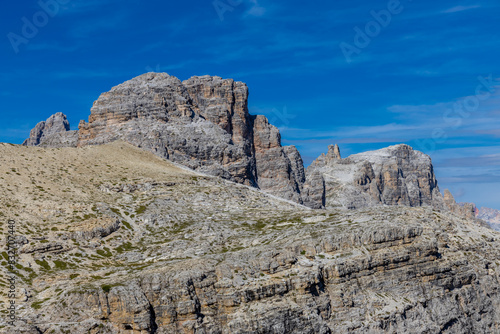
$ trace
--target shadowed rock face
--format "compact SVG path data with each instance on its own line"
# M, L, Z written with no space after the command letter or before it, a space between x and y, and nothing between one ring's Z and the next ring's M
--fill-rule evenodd
M320 156L307 170L307 174L319 173L325 178L326 188L326 206L335 207L357 208L383 204L387 205L426 206L442 207L442 197L440 193L430 157L405 145L397 145L380 150L353 155L345 159L341 159L338 146L330 146L328 154Z

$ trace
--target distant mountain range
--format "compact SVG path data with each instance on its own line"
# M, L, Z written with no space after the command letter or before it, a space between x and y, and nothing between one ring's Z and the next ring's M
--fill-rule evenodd
M482 207L482 208L478 210L476 217L485 221L494 229L497 231L500 231L500 210L491 209L491 208Z

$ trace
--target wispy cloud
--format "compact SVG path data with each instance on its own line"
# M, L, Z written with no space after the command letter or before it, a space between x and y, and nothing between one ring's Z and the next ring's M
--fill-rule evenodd
M260 5L258 0L249 0L251 8L247 10L246 15L251 16L260 17L265 15L266 13L266 9L262 6Z
M2 132L0 141L3 142L14 141L18 141L23 140L29 137L30 129L29 127L23 126L24 127L16 128L12 128L4 129Z
M380 142L401 142L421 138L423 130L428 129L427 125L420 126L416 125L408 124L389 123L389 124L369 126L337 127L329 131L321 131L310 129L306 129L285 127L281 127L280 130L286 137L300 140L307 139L315 139L336 138L340 139L351 138L357 138L358 141L375 142L368 139L376 140L375 138Z
M500 138L500 127L499 129L485 130L477 130L476 133L480 134L491 135L495 137Z
M123 0L87 0L85 1L72 1L63 7L64 11L61 11L61 15L80 14L98 10L105 6L112 5L123 5Z
M445 13L453 13L465 11L478 8L482 7L479 5L466 6L459 5L448 9L442 12Z
M411 105L394 105L386 109L393 114L398 121L404 124L412 124L421 129L421 138L430 138L437 131L443 134L446 138L457 137L465 138L468 137L474 137L479 138L479 135L500 135L500 119L496 116L496 112L500 107L500 86L495 86L496 82L488 88L481 86L478 80L475 89L478 95L467 96L447 102L442 102L433 104ZM488 90L493 90L494 94L488 95ZM474 85L471 85L471 90L474 91Z
M500 154L488 154L490 155L474 156L469 156L454 158L447 159L439 163L439 166L446 167L481 167L496 166L500 167Z
M308 139L288 141L286 142L299 144L303 145L307 144L320 145L324 148L328 145L332 144L334 142L338 144L361 144L384 143L402 143L405 141L400 138L389 138L371 137L366 138L340 138L332 139L334 138L324 139Z
M69 52L73 52L78 50L83 46L79 45L61 45L60 43L54 42L49 42L45 43L31 43L26 46L27 50L34 51L48 51Z
M480 175L460 175L452 177L446 177L440 178L440 181L444 183L488 183L486 184L493 183L500 183L500 175L490 174L482 174Z

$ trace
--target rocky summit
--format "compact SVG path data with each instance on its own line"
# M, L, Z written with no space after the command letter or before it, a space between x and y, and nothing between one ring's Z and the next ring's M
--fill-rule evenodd
M352 209L378 205L402 205L414 207L423 206L443 207L443 197L440 193L430 157L405 145L392 146L381 150L356 154L344 159L341 158L339 147L331 145L327 154L323 154L307 168L307 176L320 175L325 181L325 206L330 207L340 207Z
M342 158L339 145L332 145L306 169L296 147L281 145L280 133L265 117L248 114L248 87L243 83L206 75L183 81L163 73L147 73L113 88L94 103L88 121L81 121L77 130L71 130L66 116L59 112L35 127L23 145L0 144L0 218L14 221L14 232L1 225L2 247L7 248L8 234L13 235L19 252L13 271L4 252L0 278L0 305L5 315L10 302L7 288L15 281L16 319L12 324L6 316L0 320L1 333L148 334L254 334L413 333L500 333L500 234L478 217L495 220L495 212L456 202L450 191L440 192L430 157L404 144Z
M71 147L77 145L78 137L78 131L70 131L70 125L67 116L60 112L51 116L45 121L38 123L35 128L31 130L29 138L24 141L23 145L30 146L55 147Z

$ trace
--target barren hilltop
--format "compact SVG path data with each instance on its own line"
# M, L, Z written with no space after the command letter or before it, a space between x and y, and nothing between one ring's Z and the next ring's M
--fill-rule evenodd
M4 252L0 280L2 309L7 311L11 298L7 295L14 276L16 291L16 321L9 323L9 312L1 319L0 328L4 333L214 333L263 333L500 333L500 234L476 217L477 210L472 204L458 205L449 191L441 194L430 157L403 144L342 158L339 146L333 145L306 169L295 146L282 147L279 131L265 117L248 114L248 88L244 83L207 76L182 81L163 73L148 73L126 82L101 95L94 104L88 121L81 121L77 130L71 130L66 116L59 112L35 127L23 145L0 144L0 187L3 247L7 247L9 231L7 220L13 220L19 256L11 272L8 253Z

